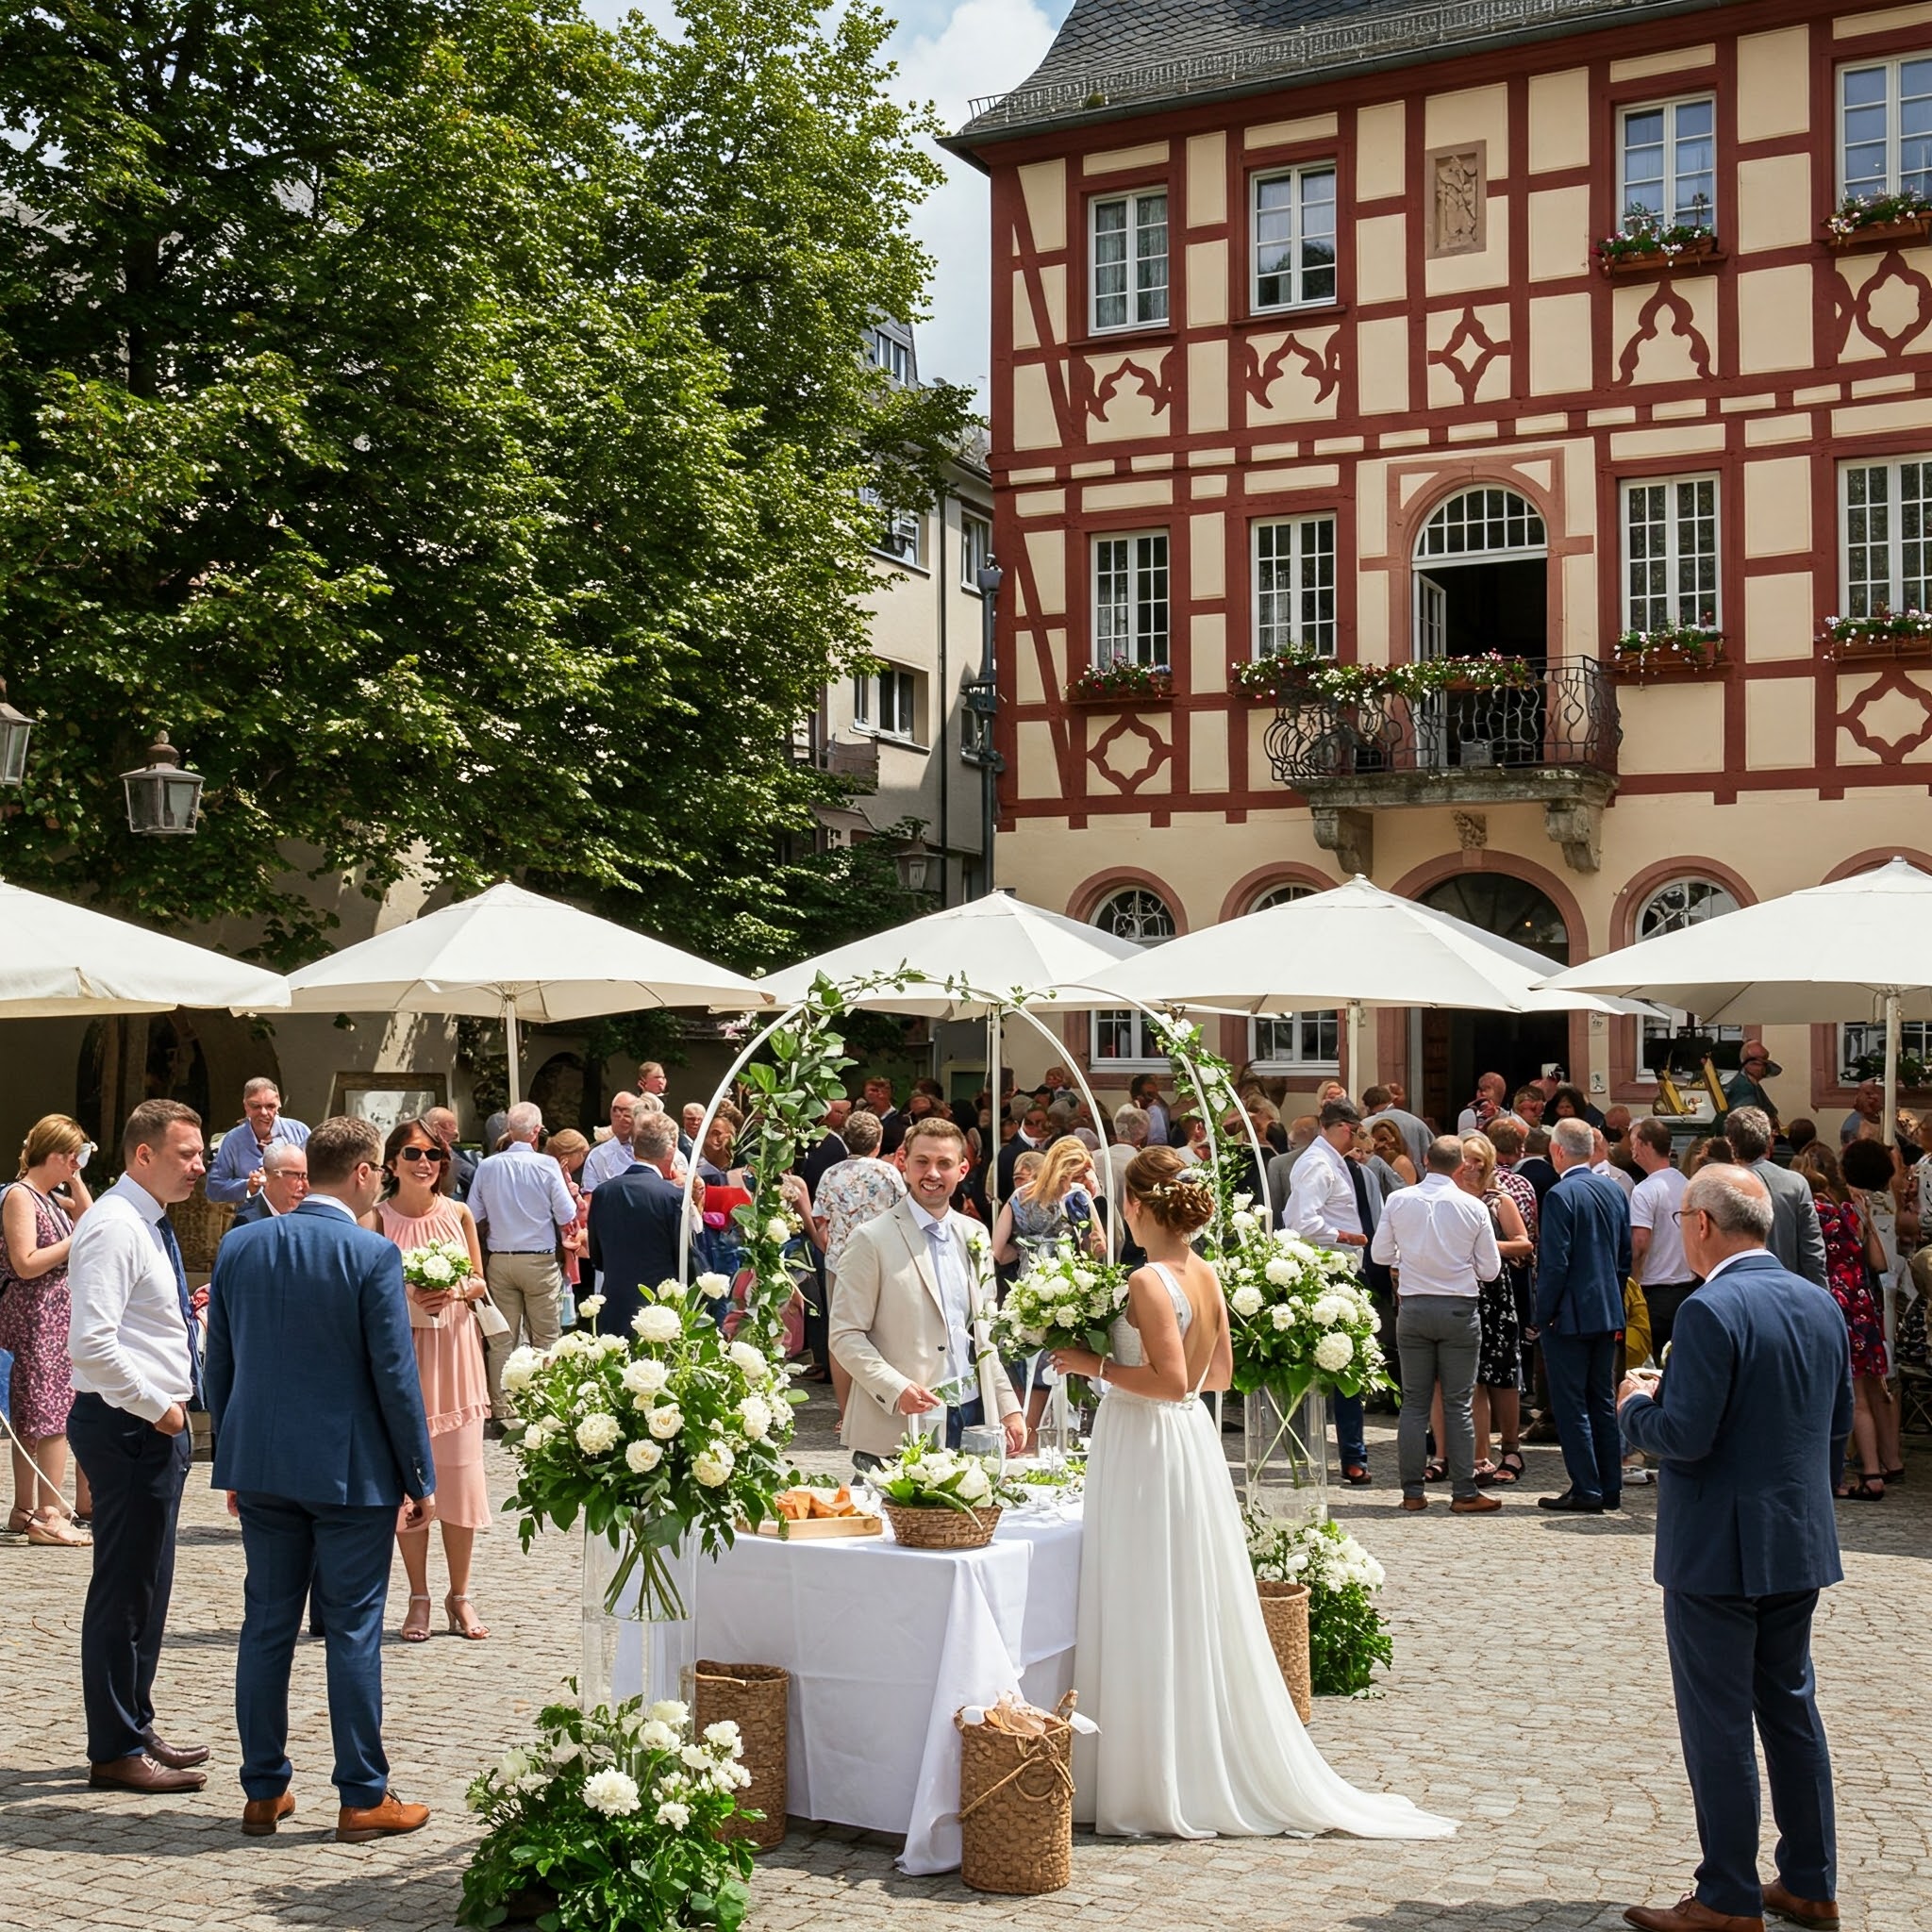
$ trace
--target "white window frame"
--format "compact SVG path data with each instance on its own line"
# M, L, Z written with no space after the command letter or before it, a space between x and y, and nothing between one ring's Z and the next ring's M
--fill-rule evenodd
M1627 170L1628 149L1627 125L1633 116L1660 112L1665 117L1663 190L1664 207L1656 218L1657 226L1668 228L1687 218L1679 206L1677 153L1680 139L1676 124L1682 108L1705 105L1712 109L1710 193L1704 223L1714 231L1718 230L1717 199L1719 171L1717 166L1715 98L1705 92L1628 105L1619 109L1617 126L1617 158L1618 178L1617 225L1623 231L1629 222L1631 192Z
M912 377L912 350L909 344L900 341L883 331L874 331L873 363L894 383L902 387L910 385Z
M1638 491L1662 489L1667 492L1664 529L1665 602L1671 607L1664 624L1722 628L1723 530L1723 500L1721 477L1715 473L1703 472L1665 476L1641 476L1623 479L1620 486L1620 525L1623 621L1624 629L1656 630L1659 625L1637 620L1632 575L1632 494ZM1674 492L1706 484L1711 486L1711 544L1712 582L1707 596L1700 591L1690 592L1694 606L1691 615L1683 615L1684 593L1678 582L1686 553L1683 543L1685 518Z
M962 508L960 519L961 588L979 595L977 570L992 558L993 525L990 513L972 508ZM977 532L983 532L983 541L975 541Z
M1165 184L1090 197L1087 217L1088 308L1091 333L1099 334L1166 326L1171 320L1173 251L1172 205ZM1100 210L1119 206L1125 209L1125 287L1120 291L1108 291L1108 297L1118 294L1126 304L1126 314L1120 320L1104 323L1100 320L1101 269L1098 258ZM1162 248L1158 258L1162 264L1162 279L1158 289L1140 288L1141 204L1154 200L1161 202Z
M1290 1013L1248 1020L1246 1056L1255 1072L1272 1076L1338 1076L1340 1072L1340 1052L1342 1036L1341 1009L1303 1009ZM1270 889L1256 899L1248 911L1257 912L1312 895L1319 888L1296 881ZM1301 1051L1304 1030L1311 1024L1319 1028L1325 1023L1335 1028L1336 1053L1330 1057L1304 1057ZM1273 1053L1264 1057L1260 1050L1262 1027L1289 1029L1295 1050L1286 1058Z
M1171 664L1173 604L1172 586L1172 549L1169 530L1158 529L1095 533L1090 540L1091 660L1100 670L1122 660L1165 669ZM1124 609L1124 627L1104 641L1101 620L1102 609ZM1124 569L1127 582L1124 606L1104 582ZM1114 545L1127 546L1124 565L1105 554ZM1150 619L1157 607L1161 614L1158 627ZM1158 560L1155 553L1141 546L1158 544ZM1158 576L1160 589L1158 596L1152 588Z
M1638 909L1633 928L1633 942L1706 923L1738 908L1739 902L1723 882L1695 874L1690 873L1665 880L1652 888ZM1643 1064L1645 1042L1659 1034L1680 1032L1688 1026L1690 1015L1680 1009L1668 1009L1665 1020L1641 1018L1637 1021L1637 1052L1633 1076L1636 1084L1654 1087L1657 1077ZM1704 887L1714 894L1722 894L1728 904L1715 907L1707 902L1646 929L1644 922L1664 893L1689 887ZM1740 1025L1707 1025L1700 1029L1714 1040L1742 1041L1745 1030Z
M1249 243L1249 292L1251 312L1274 314L1301 308L1331 306L1339 301L1339 222L1337 190L1340 173L1335 159L1329 158L1252 175L1248 192ZM1291 291L1287 301L1263 302L1261 291L1261 193L1264 186L1291 180L1296 188L1291 206L1290 262L1284 273ZM1304 258L1307 180L1324 175L1329 177L1331 230L1327 238L1332 257L1327 264L1308 264ZM1307 293L1305 276L1325 272L1333 283L1327 293Z
M918 680L916 673L889 663L878 670L855 675L854 697L854 729L883 741L907 745L918 745ZM883 722L889 711L894 715L895 723L890 726ZM895 721L903 711L904 728Z
M1304 649L1330 658L1337 654L1338 620L1337 552L1338 520L1331 511L1298 517L1256 519L1250 525L1251 653L1258 660L1289 649ZM1293 531L1287 566L1290 581L1285 590L1264 592L1264 531ZM1269 641L1263 601L1266 594L1286 596L1291 614L1284 636ZM1327 584L1319 581L1323 553L1318 542L1311 557L1307 540L1326 532ZM1318 601L1317 612L1311 622L1304 615L1310 596ZM1325 619L1320 613L1319 601L1325 591L1327 608ZM1316 582L1308 582L1309 566L1315 566ZM1272 560L1277 569L1283 567L1278 558Z
M1884 181L1874 189L1867 188L1859 192L1882 195L1902 192L1901 79L1903 66L1932 59L1932 50L1886 58L1843 61L1837 68L1835 81L1836 180L1840 201L1852 192L1846 166L1846 83L1853 73L1885 72L1886 158ZM1924 180L1922 188L1932 192L1932 178ZM1932 166L1920 173L1932 177Z
M1837 1027L1838 1074L1842 1085L1855 1087L1862 1076L1853 1071L1854 1062L1865 1054L1883 1055L1885 1042L1885 1024L1883 1020L1842 1024ZM1900 1055L1912 1054L1923 1059L1932 1059L1932 1021L1901 1021ZM1862 1041L1862 1051L1854 1051L1854 1035ZM1831 1137L1826 1134L1827 1144L1831 1144Z
M1149 1053L1148 1019L1139 1008L1094 1010L1090 1015L1089 1052L1090 1069L1136 1073L1168 1067L1168 1056L1158 1051ZM1158 945L1177 933L1178 925L1172 909L1158 894L1146 887L1124 886L1110 892L1091 915L1091 923L1119 937L1128 938L1144 946ZM1132 898L1141 902L1137 911L1141 920L1156 912L1169 928L1165 933L1144 938L1138 933L1124 933L1107 915L1123 901ZM1127 1026L1126 1039L1137 1051L1124 1056L1103 1056L1099 1050L1102 1024Z
M1927 513L1932 510L1932 455L1866 458L1843 458L1838 463L1840 611L1851 618L1868 616L1881 608L1894 611L1932 607L1932 527L1927 526ZM1883 472L1886 476L1887 534L1884 542L1888 571L1882 597L1873 597L1871 581L1858 588L1853 582L1851 476L1854 472ZM1917 506L1920 513L1919 575L1914 580L1906 570L1903 503L1904 471L1919 469ZM1906 584L1916 581L1920 589L1917 598L1906 594ZM1862 548L1874 548L1868 538Z

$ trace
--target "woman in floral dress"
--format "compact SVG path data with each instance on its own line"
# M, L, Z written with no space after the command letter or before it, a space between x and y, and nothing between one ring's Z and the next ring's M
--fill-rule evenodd
M1792 1164L1811 1184L1825 1250L1828 1289L1842 1312L1848 1327L1855 1403L1853 1435L1860 1461L1859 1479L1840 1484L1839 1496L1859 1500L1881 1500L1885 1493L1885 1474L1897 1470L1899 1454L1897 1412L1886 1385L1890 1367L1881 1313L1872 1286L1873 1269L1883 1266L1883 1255L1871 1224L1849 1196L1837 1155L1816 1141L1802 1151Z
M70 1307L67 1269L74 1222L92 1203L79 1171L88 1138L77 1123L63 1115L47 1115L34 1124L22 1146L18 1177L0 1197L0 1346L14 1356L10 1393L14 1500L7 1528L39 1546L85 1548L92 1539L71 1520L59 1494L67 1459L67 1415L74 1400L68 1347ZM76 1507L81 1518L90 1513L85 1490L77 1476ZM57 1198L56 1190L64 1191L72 1209Z
M1463 1162L1456 1176L1459 1187L1481 1199L1489 1210L1504 1269L1496 1280L1479 1285L1479 1351L1473 1402L1477 1481L1487 1486L1515 1484L1524 1468L1520 1446L1520 1389L1521 1336L1518 1295L1512 1271L1527 1266L1535 1250L1513 1195L1498 1186L1496 1147L1485 1134L1473 1134L1462 1138ZM1501 1461L1491 1461L1491 1423L1501 1439ZM1436 1441L1445 1441L1438 1422Z

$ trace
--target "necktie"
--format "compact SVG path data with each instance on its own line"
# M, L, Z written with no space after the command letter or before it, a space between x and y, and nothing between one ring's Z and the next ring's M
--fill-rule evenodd
M952 1312L948 1303L946 1259L950 1252L950 1228L943 1223L932 1223L925 1230L931 1251L930 1257L947 1323L947 1350L946 1372L949 1379L956 1379L961 1372L959 1363L955 1359L956 1353L952 1326Z
M196 1402L200 1400L200 1364L195 1343L195 1323L186 1278L184 1263L176 1234L168 1216L164 1213L156 1224L160 1241L174 1273L179 1306L186 1330L191 1383Z

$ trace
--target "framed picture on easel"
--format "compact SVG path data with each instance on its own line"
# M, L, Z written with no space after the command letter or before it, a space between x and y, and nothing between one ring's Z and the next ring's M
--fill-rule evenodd
M391 1073L338 1074L333 1084L330 1111L369 1121L386 1137L400 1122L419 1117L431 1108L446 1105L447 1076L441 1071L414 1070Z

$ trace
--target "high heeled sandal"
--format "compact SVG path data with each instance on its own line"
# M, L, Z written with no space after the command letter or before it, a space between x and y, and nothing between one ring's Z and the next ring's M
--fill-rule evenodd
M469 1605L474 1612L473 1599L466 1593L450 1593L445 1596L444 1606L450 1632L468 1641L482 1641L489 1636L488 1627L479 1622L468 1628L458 1618L455 1606L458 1604Z
M63 1512L46 1517L35 1517L29 1520L24 1533L27 1544L42 1547L86 1548L92 1547L92 1535L84 1529L77 1529Z
M429 1605L434 1601L428 1594L417 1595L412 1593L408 1599L409 1607L399 1633L399 1641L406 1643L420 1643L428 1641L431 1632L427 1619L419 1628L411 1625L409 1619L415 1603L420 1602Z

